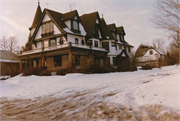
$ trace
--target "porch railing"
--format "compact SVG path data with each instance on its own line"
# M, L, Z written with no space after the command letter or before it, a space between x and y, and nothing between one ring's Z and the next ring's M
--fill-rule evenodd
M42 52L42 48L38 48L38 49L29 50L27 51L23 51L21 55L29 54L34 53Z
M69 46L69 43L65 43L65 44L55 46L47 47L44 48L44 51L54 50L55 49L64 48Z

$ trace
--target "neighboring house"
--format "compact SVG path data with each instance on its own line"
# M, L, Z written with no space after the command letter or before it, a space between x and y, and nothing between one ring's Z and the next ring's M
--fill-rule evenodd
M135 55L137 62L137 66L142 66L149 65L155 67L161 67L163 64L163 60L165 55L159 50L155 48L151 47L145 47L143 48L138 48Z
M133 47L126 42L124 38L125 34L123 27L116 27L115 24L107 25L104 19L99 16L98 12L88 13L90 14L83 14L81 17L76 10L65 13L61 13L47 9L42 12L39 3L38 5L32 26L28 29L30 30L29 37L27 44L31 44L30 49L22 52L19 56L20 62L20 68L28 68L41 66L45 66L49 69L59 69L73 66L73 65L80 69L82 65L89 65L93 63L96 65L104 65L107 61L115 67L124 67L125 63L130 63L129 59L132 47ZM24 64L21 64L23 60Z
M1 72L1 76L10 75L14 75L18 72L19 66L19 61L18 56L11 52L4 50L0 50L0 62Z

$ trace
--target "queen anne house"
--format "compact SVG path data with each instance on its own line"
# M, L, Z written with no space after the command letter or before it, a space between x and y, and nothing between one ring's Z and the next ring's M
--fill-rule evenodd
M100 18L98 12L88 13L90 14L83 14L81 17L76 10L65 13L61 13L51 10L45 8L42 13L39 3L38 5L32 25L29 29L30 29L28 43L27 41L26 45L30 45L29 49L21 52L19 56L20 62L20 69L34 67L46 66L48 70L49 69L54 69L58 68L59 69L74 66L77 68L81 68L82 65L89 65L93 64L98 65L102 65L106 64L106 62L111 64L115 67L118 67L123 69L126 63L130 63L129 59L132 47L133 47L126 42L124 38L125 32L123 27L118 27L114 24L107 25L104 18Z

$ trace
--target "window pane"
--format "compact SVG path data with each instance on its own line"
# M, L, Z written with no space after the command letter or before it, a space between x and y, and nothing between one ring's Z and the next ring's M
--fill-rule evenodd
M51 40L51 44L49 45L54 46L56 45L56 41L55 40Z
M92 40L87 40L87 45L92 45Z
M50 25L49 30L51 33L53 30L53 21L52 23L51 21L49 27Z
M78 30L78 25L77 21L73 21L73 29Z
M102 48L104 48L109 51L109 42L103 42L102 44Z
M119 49L122 49L122 47L123 46L119 45Z
M43 24L42 27L42 34L46 33L45 32L45 24Z
M44 47L48 47L48 40L45 40L44 43Z
M83 41L82 39L81 44L84 45L84 40Z
M95 48L96 47L98 47L98 41L94 41Z
M45 30L46 33L50 32L49 31L49 23L44 24L46 25Z

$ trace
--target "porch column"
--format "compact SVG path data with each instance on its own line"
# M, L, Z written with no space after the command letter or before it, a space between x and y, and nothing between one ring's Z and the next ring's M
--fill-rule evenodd
M38 60L34 60L36 61L36 68L40 67L39 66Z
M41 59L42 57L42 67L46 66L45 65L45 58L43 54L42 53Z
M24 69L23 68L22 59L19 59L20 63L20 70Z
M68 66L71 67L72 67L72 51L68 52L69 54L69 62Z

